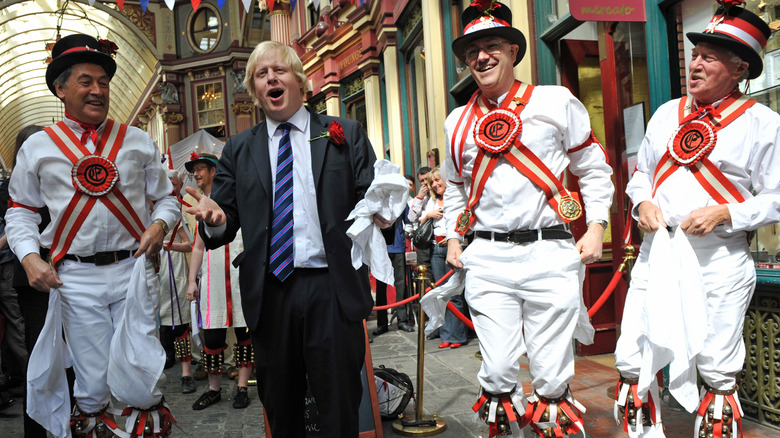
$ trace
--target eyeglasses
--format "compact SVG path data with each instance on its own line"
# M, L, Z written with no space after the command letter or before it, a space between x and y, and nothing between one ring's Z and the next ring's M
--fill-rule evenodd
M482 47L472 47L468 49L465 53L464 58L467 63L471 63L479 57L480 52L484 50L487 55L492 56L502 53L502 46L508 42L504 41L499 41L490 43Z

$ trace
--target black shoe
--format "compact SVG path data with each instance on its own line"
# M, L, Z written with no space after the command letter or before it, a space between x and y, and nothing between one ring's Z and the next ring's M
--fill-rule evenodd
M190 376L185 376L181 378L182 386L182 393L185 394L193 393L196 391L196 387L194 381L194 379Z
M213 391L209 389L209 390L202 394L192 406L193 410L201 410L207 408L207 407L220 401L221 399L221 391Z
M406 322L399 322L397 325L399 330L401 330L405 332L413 332L415 331L414 327L410 325Z
M432 340L440 337L440 331L439 329L435 329L435 330L426 336L426 337L428 340Z
M0 399L0 411L4 410L11 407L15 404L15 400L10 398L8 399Z
M248 387L238 387L236 395L234 398L232 405L234 409L243 409L249 406L250 400L248 394Z
M389 331L389 327L386 325L384 326L379 326L373 333L374 336L378 336L386 333Z

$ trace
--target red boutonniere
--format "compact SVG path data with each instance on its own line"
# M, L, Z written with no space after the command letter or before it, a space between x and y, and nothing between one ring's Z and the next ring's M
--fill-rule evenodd
M100 51L109 55L112 56L118 52L118 46L114 42L106 39L99 39L98 41L100 45Z
M346 139L342 125L338 121L334 121L329 124L327 131L323 131L320 135L310 139L310 142L316 140L323 138L327 138L337 146L342 146L346 144Z

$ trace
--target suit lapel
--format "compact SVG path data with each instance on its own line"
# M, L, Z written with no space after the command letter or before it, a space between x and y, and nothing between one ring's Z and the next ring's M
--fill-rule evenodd
M310 142L312 163L312 172L316 189L319 185L321 172L324 164L325 156L329 142L328 138L321 138ZM322 132L327 131L324 121L319 115L310 112L310 132L311 138L320 136Z
M255 165L255 169L260 179L263 188L268 196L272 198L273 191L271 175L271 169L269 155L268 134L266 122L262 122L257 128L254 140L248 146Z

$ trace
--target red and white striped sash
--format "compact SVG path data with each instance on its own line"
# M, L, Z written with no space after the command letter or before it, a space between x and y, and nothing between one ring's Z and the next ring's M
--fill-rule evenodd
M61 151L73 164L72 173L73 183L76 191L57 226L51 248L52 264L56 265L67 252L76 234L83 224L96 201L100 199L134 237L140 241L145 228L141 220L126 197L121 193L116 184L120 180L114 161L123 142L127 126L109 119L99 140L94 154L90 153L65 123L61 122L44 129Z
M699 119L698 114L692 111L693 102L687 95L681 99L678 108L679 128L669 141L666 152L658 163L653 176L652 195L654 196L659 186L673 173L681 167L686 166L705 190L720 204L742 203L745 199L738 189L707 156L717 142L717 133L757 102L745 95L736 92L721 103L716 110L709 110L703 118Z

